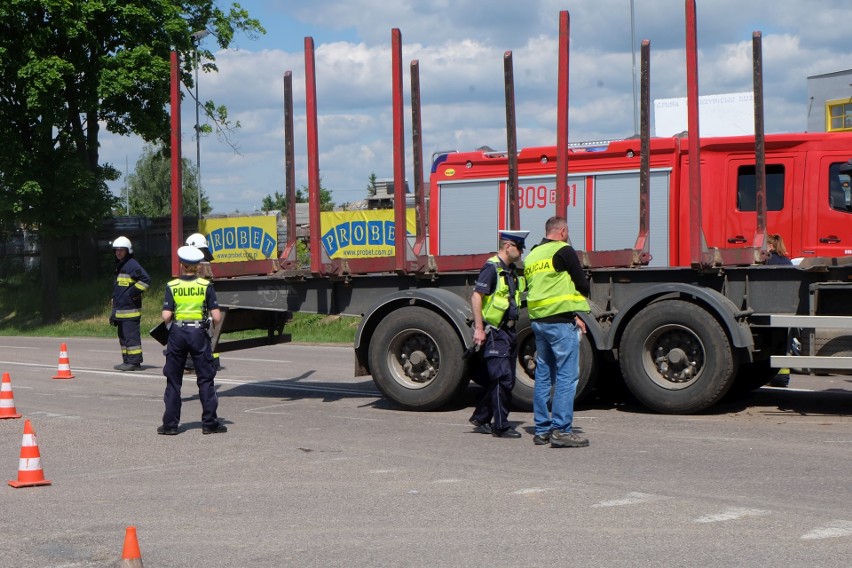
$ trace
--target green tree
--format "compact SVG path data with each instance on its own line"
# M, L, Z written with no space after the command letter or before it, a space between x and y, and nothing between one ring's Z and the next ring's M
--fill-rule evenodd
M279 210L282 215L287 215L289 208L288 200L286 195L276 191L273 195L268 195L263 198L261 208L266 211ZM320 177L320 211L334 211L335 204L332 199L332 191L323 187L322 180ZM295 196L296 203L307 203L309 199L309 189L306 185L296 189Z
M376 173L372 171L368 179L368 183L367 190L368 196L375 196L377 192L377 178Z
M162 150L150 145L146 145L141 156L137 162L134 172L129 175L127 181L130 209L130 214L151 217L167 216L171 214L171 164L170 157L164 154ZM182 158L183 214L187 216L198 216L198 192L197 173L193 164L188 159ZM213 210L202 187L201 194L201 204L202 216Z
M192 88L195 56L204 61L204 72L216 71L214 54L193 44L192 32L209 29L222 49L229 46L238 32L252 36L265 30L238 3L223 11L214 0L7 0L0 4L0 203L0 223L14 222L38 228L41 239L42 297L42 319L47 323L59 320L57 253L61 237L88 234L108 214L115 201L105 182L119 178L116 168L99 162L100 127L119 135L137 134L146 141L169 145L170 54L173 49L182 54L181 82ZM211 103L203 104L206 112L221 110ZM80 272L95 274L91 261ZM214 115L227 127L227 114ZM80 259L97 258L90 249Z
M276 210L280 211L282 215L287 215L289 208L288 199L286 195L276 191L273 195L268 195L263 198L261 208L265 211L272 211ZM300 188L296 190L295 198L297 203L302 203L307 202L307 198L305 194Z

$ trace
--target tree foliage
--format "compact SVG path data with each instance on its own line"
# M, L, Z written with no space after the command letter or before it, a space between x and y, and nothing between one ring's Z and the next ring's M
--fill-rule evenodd
M127 186L130 214L151 217L167 216L171 214L171 164L170 157L164 154L161 148L146 144L133 172L128 176ZM182 159L182 180L183 184L182 199L183 216L198 216L198 183L196 167L187 159ZM201 194L201 210L202 216L211 212L212 208L202 187Z
M280 193L276 191L273 195L268 195L263 198L261 208L265 211L279 210L283 215L287 215L289 208L289 201L286 194ZM332 191L325 188L322 184L322 179L320 179L320 211L330 211L334 210L335 204L332 199ZM295 196L296 203L307 203L309 199L309 189L306 185L296 189Z
M368 185L366 189L368 196L375 196L377 192L377 178L376 173L372 171L368 179Z
M251 19L246 11L235 4L226 13L211 0L89 0L81 3L62 0L9 0L0 6L0 133L4 144L0 145L0 221L14 221L37 226L43 235L63 236L76 234L97 224L109 212L114 200L105 183L118 178L118 171L109 164L100 164L98 139L101 127L116 134L137 134L145 140L169 145L169 121L168 108L171 48L184 54L182 81L191 86L195 51L190 34L195 30L211 28L222 47L228 47L238 30L251 34L263 31L258 21ZM207 50L199 50L199 56L207 60L205 70L215 70L215 56Z
M99 136L101 128L120 135L136 134L146 141L169 145L170 54L173 48L182 55L181 81L189 87L193 86L194 56L204 59L204 71L216 71L214 54L206 49L195 50L191 33L209 28L222 48L228 47L237 32L254 35L265 30L236 3L224 11L212 0L6 0L0 4L0 198L0 223L13 222L37 226L43 239L82 234L106 217L115 202L105 182L119 178L116 168L99 160ZM41 265L56 263L43 252ZM46 285L42 291L48 298L52 291Z

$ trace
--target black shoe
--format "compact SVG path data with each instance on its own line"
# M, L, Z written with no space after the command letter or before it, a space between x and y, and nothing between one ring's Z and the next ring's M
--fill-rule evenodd
M560 447L585 447L589 446L589 440L581 437L573 432L563 432L555 429L551 434L551 447L557 448Z
M521 438L521 434L517 430L512 427L499 430L495 429L492 430L492 436L496 437L505 438Z
M487 423L483 423L471 417L469 421L474 427L474 432L478 433L487 434L492 434L492 428L491 424Z
M136 371L141 370L141 366L136 364L126 363L122 363L124 364L114 366L114 369L122 371Z
M551 432L546 433L541 435L536 434L533 439L534 445L546 445L550 443L551 437Z
M161 435L177 435L179 432L177 427L171 427L159 426L157 429L157 433Z
M215 426L209 427L202 427L202 434L206 435L208 434L223 433L227 432L227 427L221 423L217 423Z
M114 365L114 367L112 367L116 370L124 371L127 364L125 363L121 363L123 364Z
M780 375L773 378L767 385L778 388L785 388L789 387L789 375Z

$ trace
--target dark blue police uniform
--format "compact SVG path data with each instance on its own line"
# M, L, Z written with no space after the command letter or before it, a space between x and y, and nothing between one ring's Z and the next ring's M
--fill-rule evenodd
M518 284L516 269L514 264L507 266L500 259L500 273L505 277L509 290L509 307L498 327L488 326L486 341L482 348L482 355L485 366L484 370L487 375L481 383L486 387L486 392L473 413L472 420L483 425L493 421L492 429L499 432L510 428L508 417L516 375L517 346L516 341L515 324L519 316L519 309L514 300ZM487 296L493 294L497 286L498 273L497 266L490 262L485 264L476 280L474 291Z
M181 390L184 367L188 356L192 358L194 365L202 408L202 426L205 434L220 428L217 415L218 401L214 385L215 371L210 341L207 332L206 317L210 311L219 307L213 286L208 280L194 276L183 276L169 282L166 288L163 309L174 313L166 350L166 362L163 372L168 380L164 396L165 410L163 417L163 428L169 433L176 433L181 413Z

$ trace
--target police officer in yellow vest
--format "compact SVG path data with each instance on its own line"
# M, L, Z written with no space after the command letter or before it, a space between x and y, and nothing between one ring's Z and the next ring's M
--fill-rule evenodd
M521 257L528 231L499 231L499 251L486 262L477 278L471 300L474 323L474 345L484 346L482 354L487 374L486 392L470 419L476 431L503 438L520 438L521 434L508 422L511 393L515 383L517 350L515 324L520 314L520 295L523 290L523 278L518 276L515 264Z
M535 445L549 444L553 447L586 447L590 442L572 431L574 401L579 375L579 344L582 333L586 331L584 321L576 314L590 311L588 302L589 284L575 251L568 241L567 220L562 217L551 217L545 224L545 238L529 252L524 263L524 274L527 281L527 309L536 343L536 360L534 393ZM551 405L547 408L552 388L553 394Z
M182 377L187 356L191 356L194 363L202 409L202 434L224 433L228 429L219 422L217 414L218 401L214 385L216 372L206 328L208 314L216 326L222 319L213 285L207 280L197 276L198 265L204 258L204 254L197 248L190 246L182 246L177 251L181 266L181 276L169 282L165 290L162 318L167 325L171 322L167 346L166 361L163 372L168 380L164 395L165 410L162 425L157 430L159 434L177 435L180 421Z
M209 263L214 259L213 255L210 251L206 237L200 233L193 233L185 240L185 245L194 247L200 250L204 254L204 259L198 264L197 275L208 280L213 277L212 269ZM220 362L219 354L214 351L213 354L214 362L214 366L217 372L223 369ZM186 371L194 371L194 365L191 358L187 358Z

